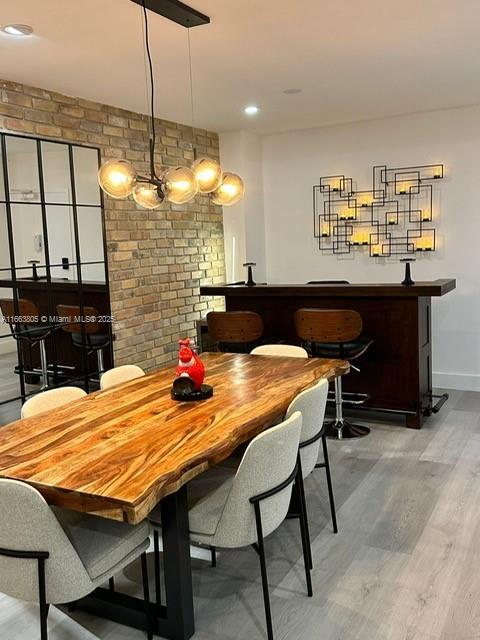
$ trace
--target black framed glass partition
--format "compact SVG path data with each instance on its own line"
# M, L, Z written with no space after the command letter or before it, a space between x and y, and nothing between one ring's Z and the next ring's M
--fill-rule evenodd
M113 354L103 198L97 180L101 152L96 148L0 132L0 406L15 400L23 399L45 388L67 384L78 384L90 391L97 384L101 371L113 365Z

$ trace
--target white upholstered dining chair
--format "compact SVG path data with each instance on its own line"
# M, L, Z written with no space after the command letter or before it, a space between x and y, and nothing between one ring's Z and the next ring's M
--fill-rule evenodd
M279 356L303 358L308 358L308 352L302 347L293 345L277 344L265 344L267 345L262 345L255 348L251 351L251 355Z
M137 365L124 365L107 370L101 377L100 382L100 388L104 390L116 385L144 376L145 376L145 372Z
M61 387L39 393L27 400L21 408L21 418L28 418L43 412L51 410L84 397L87 395L85 391L76 387Z
M260 558L260 563L268 638L272 640L273 634L264 543L264 539L280 526L287 515L293 488L299 497L298 466L300 436L302 425L301 413L297 412L280 424L265 431L251 441L237 470L221 467L214 467L188 484L190 536L191 543L223 548L238 548L253 545ZM306 527L304 520L300 518L308 596L312 595ZM150 515L153 526L161 527L159 507Z
M296 396L287 409L286 418L299 411L302 415L303 420L300 447L300 464L303 479L307 478L315 468L325 468L331 515L334 533L338 533L335 505L327 445L326 430L324 419L327 400L329 383L326 379L322 379L314 386L302 392ZM307 515L307 508L303 484L300 484L302 501L299 506ZM318 462L320 443L322 443L323 453L323 462ZM314 568L311 555L310 554L310 568ZM305 519L308 531L308 514ZM310 541L309 531L307 537Z
M149 523L145 522L135 526L84 514L50 507L36 489L27 484L13 480L0 479L0 510L2 517L0 524L0 591L12 597L40 604L40 640L48 640L47 621L49 605L70 602L83 598L139 557L142 561L147 637L152 638L147 570L145 553L149 545Z
M338 532L335 506L326 434L324 423L329 384L327 380L323 378L314 386L298 395L292 402L287 410L286 418L298 410L302 413L303 421L301 440L300 444L302 472L303 478L308 477L315 468L325 468L330 508L334 533ZM309 358L306 349L292 345L270 344L258 347L250 353L257 355L285 356ZM322 444L323 456L323 462L318 462L320 443Z

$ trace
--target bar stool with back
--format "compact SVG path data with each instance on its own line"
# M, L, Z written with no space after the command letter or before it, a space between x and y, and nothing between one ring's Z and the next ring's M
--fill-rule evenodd
M40 370L35 369L29 370L24 369L23 373L31 375L41 376L41 392L49 387L48 374L48 367L46 341L52 334L55 330L55 326L48 323L41 323L39 319L39 311L36 305L31 301L27 299L18 299L18 307L13 299L0 299L0 310L10 328L12 336L18 342L26 342L33 348L38 342L40 357Z
M71 334L72 342L75 347L86 350L88 354L95 352L97 357L98 372L100 376L104 370L104 363L103 350L109 346L111 342L110 333L104 329L98 320L99 312L93 307L84 306L83 311L83 315L93 319L92 321L83 323L79 321L82 315L81 306L67 305L61 304L57 306L57 313L61 320L61 328L66 332ZM84 334L82 331L82 323L84 328Z
M210 312L207 316L208 331L213 342L216 350L223 352L248 353L258 344L263 335L264 327L262 318L259 314L249 311L229 311L225 312Z
M367 351L374 341L361 335L363 326L362 319L359 313L353 310L343 309L332 310L326 309L311 309L304 308L296 310L294 318L297 335L314 357L335 358L351 361L358 358ZM370 429L362 425L353 424L343 418L343 406L345 402L352 405L363 404L368 398L368 394L347 394L356 397L346 400L342 390L342 381L340 376L335 379L335 397L336 413L335 418L327 427L327 436L337 439L354 438L368 435ZM353 369L360 370L352 365Z

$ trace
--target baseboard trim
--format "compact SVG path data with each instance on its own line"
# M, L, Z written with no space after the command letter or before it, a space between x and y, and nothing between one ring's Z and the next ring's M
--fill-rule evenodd
M449 389L468 391L476 391L480 392L480 375L456 373L434 372L433 375L433 384L434 388Z

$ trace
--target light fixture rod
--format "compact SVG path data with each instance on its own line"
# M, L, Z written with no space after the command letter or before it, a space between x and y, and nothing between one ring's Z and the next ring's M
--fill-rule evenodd
M202 13L183 3L178 0L146 0L145 4L146 8L184 27L189 28L210 23L210 18ZM143 0L130 0L142 6Z

